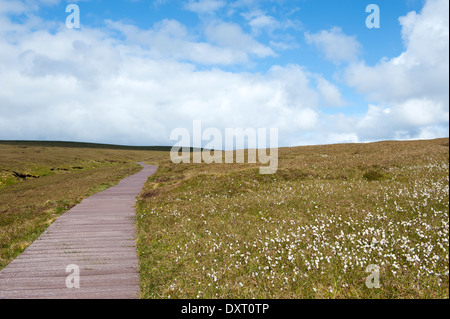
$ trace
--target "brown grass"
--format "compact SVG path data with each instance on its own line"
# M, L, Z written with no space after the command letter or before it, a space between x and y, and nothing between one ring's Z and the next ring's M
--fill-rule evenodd
M159 170L148 182L138 206L138 232L142 298L448 298L448 172L449 159L448 138L429 141L389 142L286 148L280 149L279 171L273 175L259 175L258 165L234 164L173 164L167 159L161 162ZM366 269L371 263L380 266L381 289L368 289L365 284L367 276Z
M62 214L88 196L114 185L124 177L139 171L141 167L134 163L159 156L161 152L134 150L107 149L104 145L95 147L91 145L71 144L56 147L54 143L25 143L12 143L0 144L0 270L25 250L55 220Z

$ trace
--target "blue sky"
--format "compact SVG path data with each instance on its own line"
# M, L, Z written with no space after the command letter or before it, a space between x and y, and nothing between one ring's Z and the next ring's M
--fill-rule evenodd
M228 128L279 128L281 146L448 137L448 0L295 0L184 0L180 1L160 0L96 0L74 1L48 0L0 0L0 83L6 83L0 87L0 139L65 140L141 145L171 145L170 132L178 127L191 129L193 120L202 120L205 127ZM71 2L80 7L81 29L67 29L65 8ZM379 5L381 24L379 29L366 28L366 6L372 3Z
M375 3L380 7L383 26L379 29L369 29L365 27L365 19L369 14L365 12L366 6L374 1L349 0L343 1L317 0L313 1L309 0L249 1L247 5L243 4L238 5L239 1L232 1L228 3L236 5L224 5L213 14L208 13L199 14L189 9L189 1L119 0L112 1L100 0L87 1L61 2L58 5L41 7L39 15L46 19L57 21L64 21L66 17L65 6L69 3L78 3L82 14L82 26L103 28L105 19L117 21L123 21L143 29L148 29L152 28L161 21L167 19L175 19L190 29L191 33L204 41L203 27L209 21L217 19L238 24L246 33L252 33L252 28L245 16L252 12L258 12L262 15L269 16L279 22L291 25L271 32L260 31L256 37L263 43L268 45L272 40L279 41L287 40L297 44L294 48L284 51L279 51L276 59L254 61L257 65L254 70L261 71L267 70L273 63L279 64L296 63L305 65L313 71L322 72L329 72L333 70L329 65L325 66L315 50L304 43L303 36L304 31L316 32L338 26L346 33L357 37L358 41L363 45L362 57L370 64L376 63L383 57L392 57L401 53L404 47L401 37L401 27L398 21L399 17L406 14L410 11L420 11L425 0L380 0Z

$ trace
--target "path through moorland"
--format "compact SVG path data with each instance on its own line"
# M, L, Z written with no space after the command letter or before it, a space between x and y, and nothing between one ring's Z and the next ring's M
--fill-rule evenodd
M139 279L135 232L135 201L148 177L156 171L157 167L140 163L144 167L139 173L125 178L115 186L89 197L60 217L33 243L16 259L0 272L0 298L25 299L130 299L139 297Z

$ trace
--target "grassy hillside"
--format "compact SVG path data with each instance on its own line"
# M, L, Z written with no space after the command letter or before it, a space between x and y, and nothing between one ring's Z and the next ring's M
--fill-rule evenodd
M159 170L147 183L139 201L137 217L142 298L449 298L449 292L449 177L449 142L447 138L429 141L391 142L286 148L280 150L280 167L276 175L259 175L258 165L216 164L173 164L167 159L161 162ZM380 288L368 289L365 284L370 273L365 270L371 263L380 267Z
M0 270L26 249L56 218L88 196L114 185L124 177L139 171L141 167L134 163L160 156L166 152L162 152L115 146L74 143L48 142L0 142Z
M448 298L449 237L449 139L439 139L430 141L390 142L302 147L280 149L279 170L275 175L259 175L259 164L172 164L166 148L140 148L76 143L32 142L0 142L0 270L16 257L44 231L56 218L86 197L117 183L120 179L141 169L133 163L145 160L160 167L146 184L136 207L142 298ZM369 274L365 269L372 264L380 266L380 288L369 289L364 285Z

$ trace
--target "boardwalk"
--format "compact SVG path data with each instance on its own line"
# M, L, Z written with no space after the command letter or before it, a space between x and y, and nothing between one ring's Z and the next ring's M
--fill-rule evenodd
M110 299L114 298L127 299L137 298L139 294L139 279L135 237L134 210L135 198L139 193L148 177L156 171L156 167L140 164L145 167L137 174L127 177L115 186L84 200L54 222L40 238L27 248L25 252L0 272L0 298L27 299ZM79 268L79 288L66 288L76 286L76 267L67 269L70 264Z

